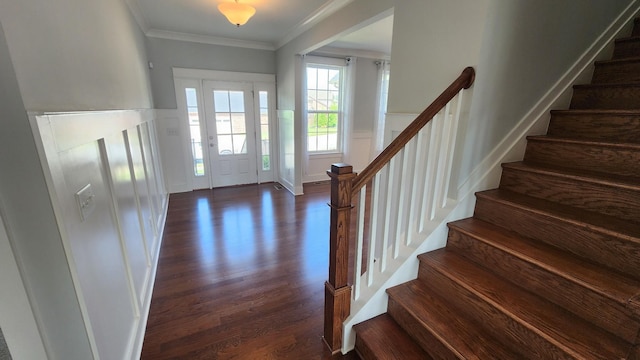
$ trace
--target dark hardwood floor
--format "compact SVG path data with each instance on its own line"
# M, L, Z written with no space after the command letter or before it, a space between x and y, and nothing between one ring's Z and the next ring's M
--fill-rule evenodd
M330 359L322 341L324 286L328 271L329 183L305 186L305 195L295 197L284 189L278 190L271 184L255 185L198 191L171 195L155 284L141 359ZM343 358L356 358L352 355Z

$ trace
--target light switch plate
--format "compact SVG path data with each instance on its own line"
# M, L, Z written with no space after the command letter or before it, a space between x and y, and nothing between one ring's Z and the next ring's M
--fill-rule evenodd
M95 195L92 188L91 184L88 184L85 186L75 194L76 201L77 203L81 218L83 222L88 219L91 214L95 208Z

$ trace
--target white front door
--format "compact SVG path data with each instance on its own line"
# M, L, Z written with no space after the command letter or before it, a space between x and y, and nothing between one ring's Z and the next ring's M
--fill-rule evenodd
M207 145L209 157L211 180L212 187L218 187L243 184L258 183L256 140L256 123L254 114L253 87L251 83L208 81L204 81L204 98L207 126Z

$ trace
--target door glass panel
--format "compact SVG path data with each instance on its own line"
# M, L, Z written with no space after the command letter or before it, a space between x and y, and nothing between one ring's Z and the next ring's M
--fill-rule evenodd
M205 176L204 165L204 161L200 128L200 123L196 88L185 88L189 127L190 135L190 139L193 163L194 176Z
M262 171L270 170L270 154L269 123L268 100L268 93L265 91L259 91L260 130L261 147L260 145L262 160Z
M216 113L216 130L219 135L222 135L231 134L231 122L229 117L229 113Z
M215 108L216 112L229 112L229 105L228 92L224 91L214 91L214 100Z
M244 113L244 93L241 91L229 91L230 105L230 111L233 112L239 112Z
M233 145L232 136L230 135L218 135L218 142L219 154L222 155L228 155L233 154Z
M234 135L235 134L246 134L246 126L245 117L244 113L234 113L232 114L231 115L231 122Z
M219 155L247 154L246 137L246 121L245 114L244 91L213 90L213 93L217 135L218 139L218 151Z
M236 154L245 154L247 153L246 142L246 135L244 134L238 135L234 134L233 137L233 153Z

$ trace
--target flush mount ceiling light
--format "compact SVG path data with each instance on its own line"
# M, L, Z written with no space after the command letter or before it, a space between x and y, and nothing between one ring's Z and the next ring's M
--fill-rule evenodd
M218 9L230 22L238 27L245 24L255 13L256 9L250 5L238 3L238 0L235 0L235 2L228 2L222 3L218 5Z

